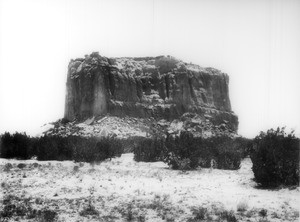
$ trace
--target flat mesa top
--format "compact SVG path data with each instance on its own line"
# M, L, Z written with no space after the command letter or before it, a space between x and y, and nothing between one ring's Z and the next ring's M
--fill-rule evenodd
M168 55L169 56L145 57L121 57L109 58L101 56L97 51L93 53L84 57L86 58L78 58L74 60L71 60L69 67L70 67L73 74L78 74L86 67L97 66L105 67L109 67L120 71L124 71L128 73L132 73L138 75L141 73L147 73L147 71L151 71L158 70L160 74L176 72L184 72L188 71L194 73L206 73L212 75L217 75L224 74L220 70L213 68L209 67L205 68L195 64L191 63L187 63Z

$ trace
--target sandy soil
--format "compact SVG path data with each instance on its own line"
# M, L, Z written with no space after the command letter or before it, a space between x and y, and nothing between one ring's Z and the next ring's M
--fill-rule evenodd
M133 154L124 154L120 157L94 165L86 163L76 163L69 161L43 161L30 160L24 161L0 159L1 181L1 188L0 197L2 205L0 207L1 212L9 211L9 205L14 205L16 209L22 208L25 212L17 213L0 218L4 221L48 221L54 220L63 221L197 221L299 221L300 191L299 187L292 189L266 190L256 188L256 184L253 180L253 174L251 170L252 164L250 159L243 160L240 171L231 171L212 169L200 169L196 171L186 172L171 170L162 162L151 163L137 162L133 161ZM26 166L18 165L23 162ZM53 214L47 214L47 210ZM12 164L11 169L8 163Z

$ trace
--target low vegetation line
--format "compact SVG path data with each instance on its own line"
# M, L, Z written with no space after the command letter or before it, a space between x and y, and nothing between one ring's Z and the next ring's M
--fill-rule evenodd
M77 136L62 137L58 136L48 136L46 135L39 138L31 137L28 136L24 133L16 133L14 134L6 133L1 136L0 151L0 158L8 158L29 159L35 157L39 160L72 160L80 162L99 162L109 158L118 157L123 153L123 146L121 140L113 137L95 138L85 138Z
M183 130L179 135L175 136L167 134L154 134L151 138L126 139L122 140L114 137L90 138L85 138L77 136L62 137L58 136L50 136L46 135L39 138L30 137L23 133L17 133L13 134L7 133L1 136L0 149L0 158L6 158L29 159L35 157L39 160L71 160L81 162L100 162L106 159L120 156L129 146L133 146L134 160L148 162L162 161L168 164L172 169L183 170L193 170L199 168L213 168L231 170L236 170L240 168L241 160L249 155L253 164L253 170L256 182L263 187L294 186L299 184L299 148L300 140L292 132L287 134L284 127L275 129L271 129L266 132L262 132L253 140L240 137L233 138L225 135L206 138L194 137L192 133Z

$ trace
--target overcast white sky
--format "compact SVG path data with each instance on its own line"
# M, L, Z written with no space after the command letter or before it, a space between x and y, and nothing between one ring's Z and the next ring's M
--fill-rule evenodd
M163 0L106 0L0 0L0 133L7 131L21 131L34 132L43 124L63 117L66 79L68 62L72 58L81 57L97 50L101 55L110 57L123 56L145 56L172 55L184 61L217 68L230 75L230 96L233 110L239 117L239 133L244 136L253 137L263 130L280 125L295 129L298 136L300 128L300 1L296 0Z

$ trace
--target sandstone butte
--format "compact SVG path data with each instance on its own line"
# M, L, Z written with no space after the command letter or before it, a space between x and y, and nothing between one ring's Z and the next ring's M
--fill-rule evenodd
M109 58L101 56L96 52L82 58L78 58L69 62L66 89L65 111L64 118L70 121L83 121L89 118L108 115L122 117L126 116L140 118L152 118L158 121L163 119L169 121L180 118L187 113L191 113L204 118L208 118L214 125L218 125L226 123L226 126L236 133L238 128L238 118L231 109L231 105L229 95L229 76L225 73L213 68L204 68L194 64L184 62L173 57L169 56L146 57L132 58L125 57L119 58Z

